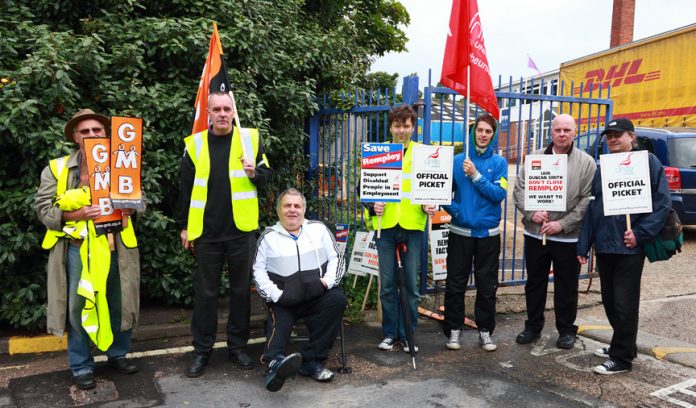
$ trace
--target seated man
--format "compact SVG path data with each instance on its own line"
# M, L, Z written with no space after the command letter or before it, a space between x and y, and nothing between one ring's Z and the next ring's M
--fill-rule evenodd
M267 339L262 360L268 364L265 387L270 391L279 391L287 378L294 377L297 372L321 382L327 382L333 379L335 373L325 368L325 362L342 323L342 318L347 302L339 285L344 273L344 257L338 252L334 236L322 222L305 220L306 201L301 192L291 187L279 195L276 206L279 222L265 230L258 240L253 270L257 291L266 300L269 314L266 327ZM310 332L310 339L301 352L285 356L284 350L296 320L303 318Z

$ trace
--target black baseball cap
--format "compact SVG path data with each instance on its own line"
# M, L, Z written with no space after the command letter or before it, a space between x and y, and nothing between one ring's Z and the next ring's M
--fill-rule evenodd
M603 137L607 132L612 131L624 132L627 131L634 132L635 130L633 123L629 119L621 118L617 118L619 119L614 119L609 122L604 130L601 134Z

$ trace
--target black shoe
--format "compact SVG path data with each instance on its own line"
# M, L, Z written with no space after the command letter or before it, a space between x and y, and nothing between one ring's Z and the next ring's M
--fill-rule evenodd
M203 374L207 365L208 361L208 355L204 354L193 354L191 363L188 368L186 373L187 377L192 378L198 377Z
M125 358L118 358L116 359L109 359L108 361L109 365L117 371L122 374L132 374L138 371L137 366L131 361Z
M625 372L631 370L631 365L624 364L610 358L602 364L594 367L594 372L598 374L607 375L611 375Z
M236 364L237 367L243 370L249 370L254 367L254 363L252 358L243 350L229 350L228 352L229 360Z
M532 331L531 329L525 328L516 338L516 342L520 344L526 344L531 343L531 342L540 338L540 333L538 332Z
M576 340L576 336L573 334L564 334L560 335L556 343L556 347L562 349L572 349L574 346Z
M311 360L312 361L303 362L298 371L300 375L310 377L319 382L329 382L335 377L335 373L325 367L324 364L317 361Z
M73 380L78 389L84 390L93 389L96 385L94 377L94 373L88 373L73 377Z
M287 378L294 378L302 362L302 357L300 353L294 353L287 357L279 356L270 363L266 373L265 388L271 392L275 392L281 389L284 383Z

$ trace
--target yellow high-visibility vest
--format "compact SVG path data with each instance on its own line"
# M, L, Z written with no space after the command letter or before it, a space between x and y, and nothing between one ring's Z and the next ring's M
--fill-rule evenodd
M247 232L258 229L258 220L259 216L257 191L256 187L247 176L243 169L243 165L240 159L243 155L242 142L242 137L250 141L252 150L251 154L254 160L258 151L259 138L258 129L241 128L241 137L239 128L235 127L232 137L229 158L229 177L231 190L233 219L237 228L241 231ZM208 182L210 170L210 158L208 144L208 129L185 138L186 149L195 167L195 173L188 216L187 227L188 240L192 241L201 236L203 229L204 215L208 192Z
M402 186L401 196L402 198L400 202L386 202L382 217L381 226L382 229L392 228L398 224L403 228L409 230L413 230L424 231L427 217L420 204L411 204L411 177L413 157L413 151L412 146L418 143L411 141L404 153L402 172ZM374 216L370 217L366 209L365 216L369 221L367 225L376 231L378 227L378 217Z
M68 237L78 239L86 237L87 233L86 225L84 221L66 222L63 230L52 230L48 229L42 242L42 248L48 250L52 248L57 242L59 238ZM68 178L69 170L67 164L69 156L65 156L60 158L49 161L49 167L57 182L56 197L61 197L66 193L68 182ZM137 247L137 241L130 217L128 224L120 234L122 241L126 247L131 248ZM65 208L61 208L62 211L74 211L90 203L76 202L75 207Z

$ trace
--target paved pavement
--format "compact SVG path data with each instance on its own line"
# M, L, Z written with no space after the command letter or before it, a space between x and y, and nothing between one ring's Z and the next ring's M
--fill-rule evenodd
M379 353L374 346L379 340L379 326L372 314L364 322L347 328L349 363L357 374L347 383L339 378L337 385L348 387L331 398L334 403L357 393L364 397L367 404L381 401L380 387L391 390L386 395L409 394L413 400L429 406L456 406L455 401L475 399L479 392L466 381L473 381L471 372L443 376L421 377L425 373L451 370L452 355L442 351L443 337L436 322L428 319L422 321L419 330L420 341L419 370L412 372L408 369L409 359L401 353ZM642 279L641 310L638 342L640 355L636 370L642 376L654 368L675 374L674 383L693 380L696 361L696 282L693 276L696 259L696 228L687 228L685 251L669 261L646 265ZM134 390L124 389L129 380L114 389L115 373L100 373L104 386L100 388L101 401L137 401L137 406L178 405L207 401L215 405L210 389L199 395L192 389L178 394L177 388L189 389L192 383L180 376L187 363L186 347L190 344L189 323L190 311L184 308L145 305L142 310L141 325L135 330L133 350L138 353L168 348L167 354L139 360L143 371L150 370L158 382L136 385ZM70 379L65 367L65 342L52 336L20 337L0 337L0 353L13 354L0 360L0 407L19 405L47 406L64 405L53 400L59 394L69 406L79 399L79 395L63 395L65 387L70 387ZM493 406L516 402L505 381L515 377L515 367L537 365L536 360L527 361L526 353L536 356L560 351L552 347L556 335L553 329L553 291L550 285L546 326L543 339L530 350L514 343L514 335L522 329L525 313L522 287L500 288L498 295L498 327L495 334L500 348L495 354L497 365L477 367L472 359L474 370L483 383L498 390L500 399L484 399L470 406ZM605 318L600 296L599 279L581 281L577 323L580 327L580 340L575 354L555 357L580 371L588 371L600 361L590 355L594 348L610 342L611 330ZM603 395L585 391L576 395L548 391L548 384L527 374L518 377L521 395L529 393L527 402L536 401L538 406L581 406L612 406ZM289 406L302 406L299 402L311 405L327 403L326 397L312 395L315 383L298 381L299 385ZM241 374L244 381L254 385L251 390L238 389L242 396L261 392L261 367L252 374ZM264 315L257 298L253 309L253 338L263 337L261 323ZM429 390L444 389L443 393L411 395L408 385L416 382ZM38 354L53 368L23 372ZM466 334L477 359L485 356L476 346L473 330ZM240 374L228 366L215 369L237 378ZM250 346L254 354L261 355L261 343ZM630 389L624 397L640 406L641 400L632 398ZM542 392L542 397L534 399L536 381ZM472 310L473 296L467 296L467 311ZM280 402L274 397L267 397L268 404ZM696 406L696 398L691 403L683 406ZM168 400L158 400L164 394Z

